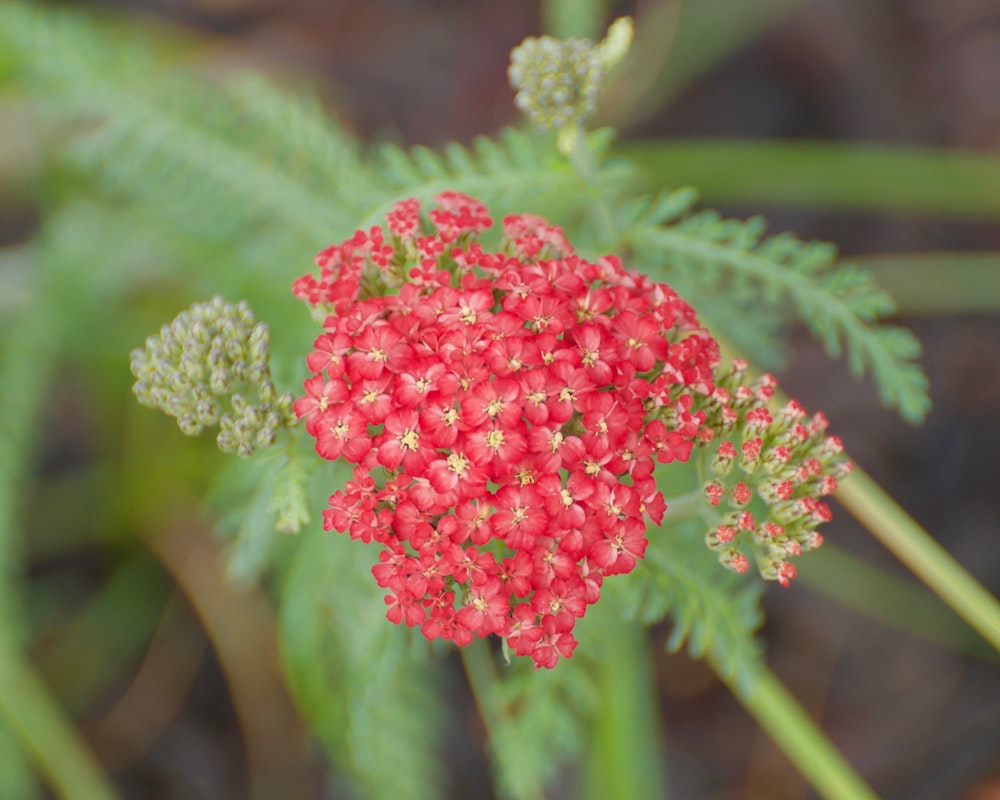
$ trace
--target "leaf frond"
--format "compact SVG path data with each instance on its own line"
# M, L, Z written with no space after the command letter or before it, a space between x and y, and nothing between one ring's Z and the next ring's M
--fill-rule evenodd
M84 132L73 135L68 150L79 165L95 173L113 189L139 199L195 231L213 230L216 235L235 236L263 225L278 224L310 240L326 236L341 214L355 209L347 182L364 179L364 170L348 137L306 103L282 99L259 80L239 83L233 89L217 86L175 67L169 68L122 36L75 14L48 14L17 2L0 5L0 40L13 61L20 81L31 83L35 97L44 99L49 120Z
M686 644L693 657L707 657L721 674L735 679L738 684L749 683L762 661L761 647L754 634L762 622L760 602L763 587L761 581L737 576L722 569L713 554L705 547L700 535L689 526L671 526L668 521L666 526L651 530L645 559L638 565L630 597L634 598L631 611L646 624L654 624L671 615L674 626L667 643L668 650L676 651Z
M426 648L412 641L411 632L386 621L382 593L371 579L372 550L346 537L312 530L296 539L297 550L285 578L281 604L281 633L286 670L297 701L310 726L331 757L350 778L359 796L376 800L434 800L445 795L446 770L441 762L440 741L446 717L440 695L441 665L431 661Z
M853 376L871 375L884 405L895 408L906 421L916 424L924 419L930 407L926 377L914 360L920 353L919 341L908 331L883 325L877 321L896 310L892 299L875 284L870 274L854 266L837 262L836 249L828 243L799 241L786 233L764 239L765 225L760 217L744 221L723 219L714 211L703 211L687 215L664 226L651 215L634 226L630 241L643 265L671 281L678 279L712 290L729 281L725 288L749 308L764 303L780 318L790 305L832 358L844 355Z
M575 205L573 197L586 189L582 181L558 155L551 138L507 127L496 140L478 136L470 149L456 143L449 143L440 154L421 146L407 150L389 142L377 149L372 169L384 198L359 227L380 224L396 200L415 197L425 203L446 190L465 192L486 204L497 219L504 213L544 208L550 213L554 209Z

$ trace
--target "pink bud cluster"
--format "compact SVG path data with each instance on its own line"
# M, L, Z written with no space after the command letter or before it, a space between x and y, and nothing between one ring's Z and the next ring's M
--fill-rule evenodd
M808 419L803 407L793 399L774 415L767 409L778 382L767 374L747 386L745 379L746 362L736 360L730 373L721 379L709 399L707 422L719 432L740 433L739 440L724 439L715 444L710 470L717 476L703 487L710 505L728 509L717 526L707 532L706 542L726 567L740 573L748 571L750 560L744 551L750 550L763 577L787 587L797 573L789 558L820 546L824 540L814 527L833 518L829 506L820 499L836 491L838 479L853 471L853 463L846 460L839 438L824 435L829 423L821 412ZM748 506L759 497L756 513Z
M598 598L605 576L630 572L646 550L645 519L660 523L666 506L653 477L655 462L688 461L695 441L707 439L704 411L693 411L694 400L711 394L719 346L699 325L692 308L667 287L625 270L614 255L591 262L576 255L560 229L531 214L505 218L499 251L484 251L477 236L493 224L483 204L455 191L439 196L426 224L416 199L397 203L384 228L374 227L318 254L319 273L296 280L292 291L313 307L324 328L306 362L313 374L295 408L322 457L356 463L353 480L330 498L324 526L383 547L372 574L387 592L388 618L461 645L496 633L512 651L548 669L575 650L574 624Z

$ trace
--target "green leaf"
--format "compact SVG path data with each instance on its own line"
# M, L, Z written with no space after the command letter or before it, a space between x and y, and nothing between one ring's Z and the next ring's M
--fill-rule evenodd
M634 160L640 168L638 172L647 188L688 184L697 186L705 202L749 203L774 206L828 208L873 213L901 212L987 219L1000 217L1000 158L995 154L938 150L897 145L888 146L856 143L767 140L672 140L618 143L614 153Z
M509 762L499 758L493 759L496 780L501 796L510 798L531 797L534 787L551 785L565 764L581 753L587 741L591 718L601 698L595 680L593 663L579 648L589 646L597 652L601 641L584 632L587 628L577 625L578 638L587 644L579 646L570 660L563 660L553 670L533 670L529 659L519 658L503 671L500 686L504 703L510 710L510 717L495 732L497 740L494 748L499 754L514 753L518 758Z
M823 242L798 242L786 234L762 241L763 227L758 217L745 222L721 219L717 213L710 211L692 214L666 227L639 223L630 237L641 263L673 284L676 278L710 289L730 290L749 309L766 303L774 314L786 320L790 307L822 343L831 358L844 354L854 377L871 374L884 405L896 408L904 419L915 424L923 420L930 408L926 377L913 359L920 354L919 342L905 329L875 324L875 319L894 310L893 300L875 285L868 273L853 266L836 263L836 248ZM705 317L712 317L711 305L705 307ZM723 278L730 278L729 287L722 286Z
M283 452L276 455L280 460L280 466L275 477L269 510L276 515L276 529L283 533L299 533L311 520L306 494L307 486L314 469L319 463L311 447L307 450L294 447L300 440L304 440L300 431L293 431L293 438Z
M647 624L657 623L669 614L673 621L673 629L667 643L668 650L675 651L686 644L693 657L708 657L721 674L741 685L748 684L762 661L761 648L754 635L763 620L759 605L763 581L727 572L718 562L714 554L705 547L701 529L693 522L671 523L668 510L664 526L650 529L648 551L629 580L629 611Z
M231 93L172 65L168 71L148 50L77 15L35 9L19 2L0 5L0 43L15 56L21 80L33 87L35 97L47 101L51 119L59 119L78 132L69 151L82 167L96 171L110 187L143 199L159 213L206 235L238 237L240 231L276 223L308 241L325 237L341 215L359 207L348 186L338 193L337 179L363 181L363 169L346 137L330 123L321 123L310 105L276 100L275 93L243 82Z
M447 144L443 156L420 146L408 151L394 144L383 144L378 150L372 171L385 197L358 226L364 229L382 222L394 203L400 199L415 197L426 203L447 189L464 192L487 204L495 220L507 213L531 211L552 214L554 210L579 207L586 190L580 178L557 154L553 137L507 128L502 131L498 140L478 136L470 150L455 143Z
M441 763L440 740L446 717L437 687L444 667L430 660L425 647L413 642L409 630L390 623L385 617L382 593L371 576L370 567L377 559L377 549L352 541L345 535L312 531L300 534L296 554L285 577L281 603L281 637L286 670L295 699L311 727L333 761L348 774L359 796L376 800L435 800L445 795L446 771Z
M880 285L884 286L897 303L901 314L940 315L957 314L994 313L1000 310L1000 252L941 252L937 253L910 253L870 256L855 259L856 263L873 274Z

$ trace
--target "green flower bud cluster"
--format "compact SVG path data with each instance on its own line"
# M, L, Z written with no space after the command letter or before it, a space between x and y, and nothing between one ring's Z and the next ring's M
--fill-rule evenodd
M216 296L211 301L194 305L145 341L145 347L131 352L131 371L137 380L132 389L139 402L175 417L182 432L195 437L208 427L221 426L216 440L221 451L248 457L259 447L266 448L274 443L279 429L293 425L296 419L293 409L294 397L291 393L279 394L271 380L269 361L269 333L266 324L256 322L246 301L233 305Z
M547 36L538 38L530 37L512 51L508 74L512 86L517 92L515 100L516 106L543 130L565 128L582 122L595 112L602 69L601 51L593 42L583 39L562 40Z

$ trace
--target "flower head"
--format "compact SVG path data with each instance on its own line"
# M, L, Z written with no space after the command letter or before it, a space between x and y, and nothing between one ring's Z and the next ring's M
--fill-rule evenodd
M532 215L506 217L499 251L485 252L477 237L493 223L481 202L447 191L424 223L416 200L400 202L387 217L387 228L361 232L319 254L319 273L296 280L292 291L311 306L324 327L307 362L313 374L295 407L323 458L343 458L356 465L354 481L331 498L325 526L386 548L373 574L386 590L389 620L421 628L425 636L466 644L475 637L502 636L515 653L531 657L537 667L551 667L574 650L573 625L599 597L604 576L630 572L646 550L645 519L661 520L665 506L652 478L655 462L687 461L705 423L705 411L694 411L693 396L709 392L719 346L699 325L692 309L671 290L628 272L612 255L593 263L576 255L560 228Z
M807 421L805 409L794 399L773 415L766 406L778 384L769 374L747 384L744 363L737 360L729 373L723 376L705 404L707 424L724 435L709 446L711 470L716 477L704 486L707 502L723 511L720 524L706 532L706 542L726 567L744 573L750 564L747 552L754 558L761 576L787 587L797 572L788 559L819 546L823 540L814 527L833 518L829 506L820 499L836 490L838 480L852 471L854 465L844 457L839 439L826 436L827 420L820 412Z
M177 419L178 426L186 435L197 436L204 428L220 425L217 443L222 451L248 457L259 447L268 447L274 442L278 429L294 424L298 406L293 413L293 395L277 393L271 380L269 362L269 333L266 325L256 322L247 303L231 304L217 297L206 303L194 304L153 336L148 337L144 347L131 352L131 370L136 379L132 390L141 404L161 410ZM332 382L325 383L322 379L307 386L307 397L299 401L303 409L325 408L337 398L340 388Z
M515 105L542 129L562 128L577 124L593 115L596 105L602 69L599 51L592 41L584 39L557 39L547 35L538 38L530 37L512 51L508 73L512 87L516 90Z
M587 39L558 39L550 36L530 37L512 51L508 74L512 88L516 90L515 105L543 130L553 128L566 130L582 123L595 113L601 80L626 54L632 41L633 27L631 17L621 17L611 25L605 38L598 45Z

